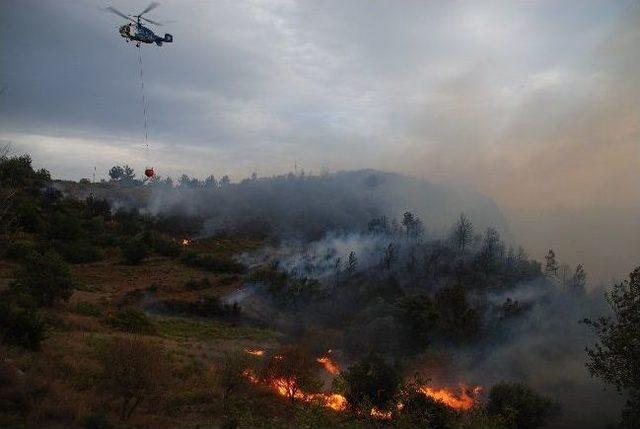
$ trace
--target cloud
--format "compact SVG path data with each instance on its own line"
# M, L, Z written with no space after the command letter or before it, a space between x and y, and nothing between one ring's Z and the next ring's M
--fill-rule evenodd
M168 0L151 14L158 20L178 20L156 30L175 34L175 43L161 47L145 46L142 50L153 162L162 174L229 174L236 179L257 170L261 175L288 171L296 161L308 170L374 167L460 184L493 196L514 219L515 231L538 254L547 246L573 241L575 232L562 241L552 240L553 224L542 232L552 243L543 246L528 233L530 219L553 223L556 217L569 218L611 207L622 216L600 215L602 223L630 224L617 221L634 213L640 200L638 158L638 55L640 9L634 1L610 2L605 0L531 3L494 1L480 3L407 1L402 3L358 1L297 2L285 0L200 2ZM2 85L6 89L0 97L0 137L33 154L36 163L49 166L56 177L75 178L85 176L92 166L127 161L142 169L143 128L137 51L117 35L118 17L101 11L105 3L10 1L2 2ZM113 1L124 12L144 8L145 2ZM632 242L623 252L639 254L640 243ZM574 254L575 248L563 243L560 254ZM629 260L605 274L629 269ZM72 152L61 150L67 140Z

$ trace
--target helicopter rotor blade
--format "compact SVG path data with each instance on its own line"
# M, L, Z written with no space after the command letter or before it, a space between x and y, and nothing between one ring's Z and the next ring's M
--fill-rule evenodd
M162 26L163 24L149 19L147 18L141 17L139 18L149 23L153 24L157 26Z
M138 16L141 16L145 14L154 9L160 5L160 3L154 1L150 3Z
M106 8L103 10L111 12L123 18L128 20L132 20L132 18L131 17L126 15L113 7L110 6Z

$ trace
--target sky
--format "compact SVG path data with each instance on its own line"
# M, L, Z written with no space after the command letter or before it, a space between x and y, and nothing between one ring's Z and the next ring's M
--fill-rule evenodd
M94 165L100 178L114 164L129 163L139 171L152 164L161 175L228 175L237 180L256 172L262 176L292 171L294 164L309 171L376 168L467 187L493 197L509 218L515 238L539 258L552 246L562 262L584 263L594 283L622 276L640 262L640 1L474 1L308 0L224 1L166 0L148 16L159 21L173 21L152 30L174 34L174 44L143 46L139 52L116 32L123 19L102 10L109 5L131 14L145 8L147 1L1 0L0 5L0 143L10 143L15 152L30 152L36 166L46 166L56 178L75 179L92 176ZM145 149L138 53L142 59L148 110L149 151Z

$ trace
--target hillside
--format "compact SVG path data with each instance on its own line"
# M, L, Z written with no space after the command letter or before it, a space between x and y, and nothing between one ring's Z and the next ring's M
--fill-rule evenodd
M33 171L29 157L4 157L0 169L5 206L0 219L2 238L0 328L0 424L4 427L82 428L303 427L425 427L442 428L583 427L586 421L576 407L577 392L595 392L600 387L575 368L582 365L584 347L592 338L574 322L606 310L600 297L587 294L579 269L570 279L555 278L550 272L556 262L547 260L544 266L501 238L506 223L491 199L420 180L368 170L321 176L254 177L238 183L182 178L176 186L166 181L89 183L54 182L45 170ZM621 401L610 394L593 405L592 421L610 421ZM494 218L497 228L482 226ZM542 363L558 370L540 370Z

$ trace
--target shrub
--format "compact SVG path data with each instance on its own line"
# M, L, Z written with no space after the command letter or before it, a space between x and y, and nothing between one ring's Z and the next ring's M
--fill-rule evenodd
M100 411L89 415L84 418L83 423L83 429L112 429L113 425L109 421L104 411Z
M182 263L188 266L203 269L214 272L225 273L242 273L245 269L244 265L235 261L231 257L218 255L209 253L201 254L191 251L183 252L183 253L180 259Z
M158 345L144 338L133 336L128 336L123 338L114 338L111 343L102 351L100 358L103 369L102 388L119 403L121 420L127 420L141 403L148 399L158 392L162 386L162 377L165 372L163 362L163 349Z
M48 236L53 239L70 240L78 238L81 234L82 231L79 219L75 216L59 212L55 212L51 216L48 228Z
M18 240L8 244L5 252L5 256L9 259L23 259L32 253L36 252L36 245L32 241L24 240Z
M370 404L384 410L392 402L399 391L401 378L396 369L387 364L382 357L375 355L370 355L341 374L338 382L347 400L350 407L356 411L368 412Z
M151 334L155 333L155 327L143 311L132 307L130 307L118 311L108 322L114 328L124 332L136 334Z
M58 242L55 244L55 248L63 257L68 263L87 263L99 261L104 259L104 253L100 248L85 241L73 241L69 242Z
M16 279L11 286L13 291L22 296L27 295L36 306L50 306L59 301L65 301L69 299L75 287L75 283L72 278L69 268L60 255L53 251L49 251L44 254L32 253L25 258L17 274Z
M510 423L510 427L521 429L535 429L544 426L558 411L558 406L548 398L538 394L524 383L513 383L503 382L495 385L491 388L487 405L487 410L490 415L499 415L503 417Z
M73 313L86 316L94 317L98 317L102 316L103 312L100 306L96 304L86 301L79 301L71 310Z
M317 363L314 357L299 347L295 346L286 346L276 351L266 364L263 370L263 376L265 380L271 384L279 383L284 392L286 397L293 403L296 397L302 391L313 391L319 389L322 384L316 373L317 369Z
M403 407L400 413L398 426L410 428L422 427L436 429L445 429L454 427L455 414L453 410L443 403L432 398L413 388L402 400Z
M210 288L212 285L208 278L204 277L202 279L198 280L196 280L192 278L187 281L184 285L186 289L195 290L202 290Z
M148 251L147 244L141 240L137 239L129 240L122 244L121 249L121 254L123 261L127 264L132 265L136 265L145 259L148 255Z
M160 237L155 237L152 242L153 242L153 248L155 252L162 256L171 257L175 257L179 256L182 250L181 246L177 242L168 240Z
M22 347L29 350L38 350L42 342L46 337L45 323L37 310L32 308L24 308L13 302L6 300L6 295L0 303L0 337L4 343Z

